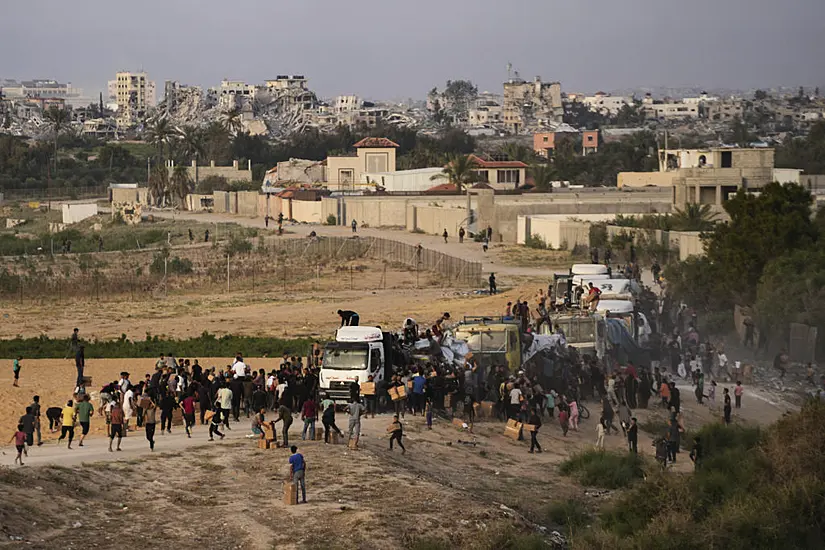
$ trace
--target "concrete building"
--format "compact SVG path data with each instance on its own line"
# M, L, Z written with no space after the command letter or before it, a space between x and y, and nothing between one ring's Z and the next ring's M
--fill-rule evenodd
M329 189L354 189L362 182L361 174L366 173L377 173L394 172L396 168L396 149L400 146L386 138L369 137L363 139L352 146L356 149L356 155L338 156L327 157L327 180Z
M238 100L242 98L254 99L257 92L256 86L240 81L236 81L224 79L221 83L219 91L219 104L222 109L231 109L238 106Z
M342 95L336 97L333 102L333 112L337 114L358 110L363 106L363 100L359 97L355 95Z
M32 98L60 99L74 108L88 105L92 99L83 96L83 90L72 86L70 82L64 84L52 79L35 79L21 82L10 80L0 81L0 89L7 100L12 100Z
M246 169L240 168L238 160L234 160L232 166L216 166L215 162L211 160L209 166L199 166L194 159L187 168L187 172L192 181L196 183L208 177L221 177L225 179L229 182L238 181L252 182L252 172L251 161L249 161ZM169 176L171 177L175 166L173 161L168 161Z
M723 202L740 189L757 190L774 180L774 150L769 148L710 148L706 149L671 149L659 151L659 172L649 173L619 173L617 184L620 188L636 188L650 186L671 188L673 204L679 206L690 203L712 205L721 209Z
M446 181L445 179L439 179L433 180L433 177L443 173L442 168L422 168L420 169L406 170L390 172L384 172L372 173L368 172L362 173L361 180L362 186L365 188L381 189L387 192L393 193L404 192L413 192L422 193Z
M714 121L728 121L737 118L743 118L744 109L741 101L735 100L719 101L704 103L702 105L705 118Z
M506 190L507 189L516 189L521 186L526 182L526 170L529 166L521 161L503 160L497 160L486 158L476 155L470 155L476 166L474 172L477 183L484 183L489 185L494 189Z
M658 103L645 101L643 104L643 111L647 119L660 120L689 119L699 118L700 114L700 106L697 104L689 104L677 102L675 103Z
M604 92L598 92L593 96L586 96L581 98L581 101L592 111L608 116L616 116L625 105L633 105L633 97L613 96Z
M292 184L308 184L315 185L326 181L326 165L325 161L319 161L300 159L290 159L287 161L278 162L276 166L265 173L263 188L282 188Z
M561 94L561 86L559 82L543 83L539 76L532 82L528 82L519 78L511 79L504 83L503 104L502 118L505 129L515 134L521 133L529 128L545 126L552 123L561 122L564 112Z
M538 132L533 135L533 144L534 152L538 155L545 158L552 158L556 147L562 140L568 139L581 140L579 149L583 155L594 153L598 151L599 141L599 131L584 131L580 132L574 128L566 124L562 124L553 132Z
M145 72L134 73L130 72L118 72L115 81L115 99L117 106L116 120L119 127L127 127L138 123L145 115L148 109L154 101L155 88L154 83L150 83Z

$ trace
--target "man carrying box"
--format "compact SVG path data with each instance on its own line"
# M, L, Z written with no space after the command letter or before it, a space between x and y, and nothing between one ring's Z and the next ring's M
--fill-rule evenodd
M289 458L290 470L290 481L295 487L297 502L297 494L298 484L300 484L302 495L302 503L306 503L306 493L305 480L306 462L302 454L298 453L298 447L293 445L290 450L291 450L292 454Z

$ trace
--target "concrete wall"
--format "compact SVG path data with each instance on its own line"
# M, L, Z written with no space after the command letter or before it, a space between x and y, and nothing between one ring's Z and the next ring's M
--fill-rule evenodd
M258 205L258 201L259 193L255 191L240 191L236 193L237 207L237 212L239 215L250 216L259 216ZM260 214L261 218L265 214Z
M773 180L782 184L786 184L791 183L796 184L800 184L800 178L801 170L797 169L781 168L773 168Z
M352 170L353 178L352 187L346 186L348 188L354 188L360 181L360 176L362 172L360 168L360 158L353 156L342 156L340 157L327 157L327 181L330 185L330 188L338 188L342 183L339 175L342 170Z
M434 234L441 235L445 229L452 238L457 239L458 228L464 223L467 216L466 208L454 208L434 206L409 205L414 210L407 219L407 229L411 231L416 230L422 231L429 234Z
M617 177L617 188L634 188L650 186L669 187L673 185L674 172L620 172Z
M606 227L608 236L611 240L615 235L624 234L632 236L635 243L643 240L660 244L678 252L680 260L685 260L691 256L703 256L705 253L703 244L700 238L700 232L667 231L657 230L649 230L609 225Z
M147 204L148 196L148 188L142 187L136 188L110 188L111 198L111 202L120 203L126 203Z
M233 165L229 166L216 166L213 161L207 166L196 166L194 160L191 165L187 166L187 173L193 181L201 181L206 178L211 176L222 177L229 181L252 181L252 171L248 163L246 167L240 167L238 161L233 161ZM171 177L174 167L169 165L169 173Z
M213 191L214 205L214 211L220 213L227 213L231 212L229 206L230 204L228 195L231 193L224 191Z
M433 187L443 183L447 183L447 179L439 178L433 181L432 177L442 173L442 168L425 168L423 169L378 173L363 173L361 176L361 182L365 184L371 184L370 187L377 185L382 187L388 192L423 192Z
M589 246L590 227L592 223L612 220L616 216L612 214L585 214L572 218L568 216L556 215L518 216L517 223L517 244L525 244L528 235L542 238L550 246L557 249L571 249L577 245Z
M65 224L73 224L98 214L98 208L96 203L77 204L62 204L62 222Z
M325 220L323 216L323 205L321 201L307 201L291 200L291 205L292 215L295 220L303 222L319 224L324 223Z
M203 206L203 199L214 199L213 195L207 194L188 194L186 197L186 206L187 210L192 211L202 211L207 209L209 207Z

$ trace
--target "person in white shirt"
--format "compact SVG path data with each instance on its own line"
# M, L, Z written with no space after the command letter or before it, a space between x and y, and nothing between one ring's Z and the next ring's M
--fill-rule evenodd
M727 374L728 359L726 355L723 350L720 350L717 357L718 361L718 370L716 374Z
M275 376L273 371L266 380L267 406L270 410L274 409L274 405L276 393L276 389L278 385L276 376Z
M129 379L130 374L127 372L121 372L121 378L118 383L118 386L121 392L125 394L125 393L132 385Z
M128 431L129 422L133 415L133 407L134 393L130 386L124 394L123 400L124 426L123 425L124 437Z
M522 393L518 387L513 387L509 394L510 400L510 417L513 419L519 418L518 417L520 405L520 401Z
M224 425L227 429L231 429L229 425L229 418L231 410L233 393L228 387L222 386L217 392L216 399L221 409L221 413Z
M233 378L242 378L246 376L246 366L241 356L240 355L236 357L236 360L232 367L234 374Z

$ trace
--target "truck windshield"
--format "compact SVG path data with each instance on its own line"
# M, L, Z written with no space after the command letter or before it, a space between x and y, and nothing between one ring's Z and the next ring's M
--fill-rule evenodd
M368 352L366 349L362 350L342 349L328 351L324 354L323 363L323 368L339 370L366 370L368 363Z
M463 332L459 332L455 335L460 339L465 339L470 350L474 352L506 352L506 332L502 331L474 331L471 333Z

